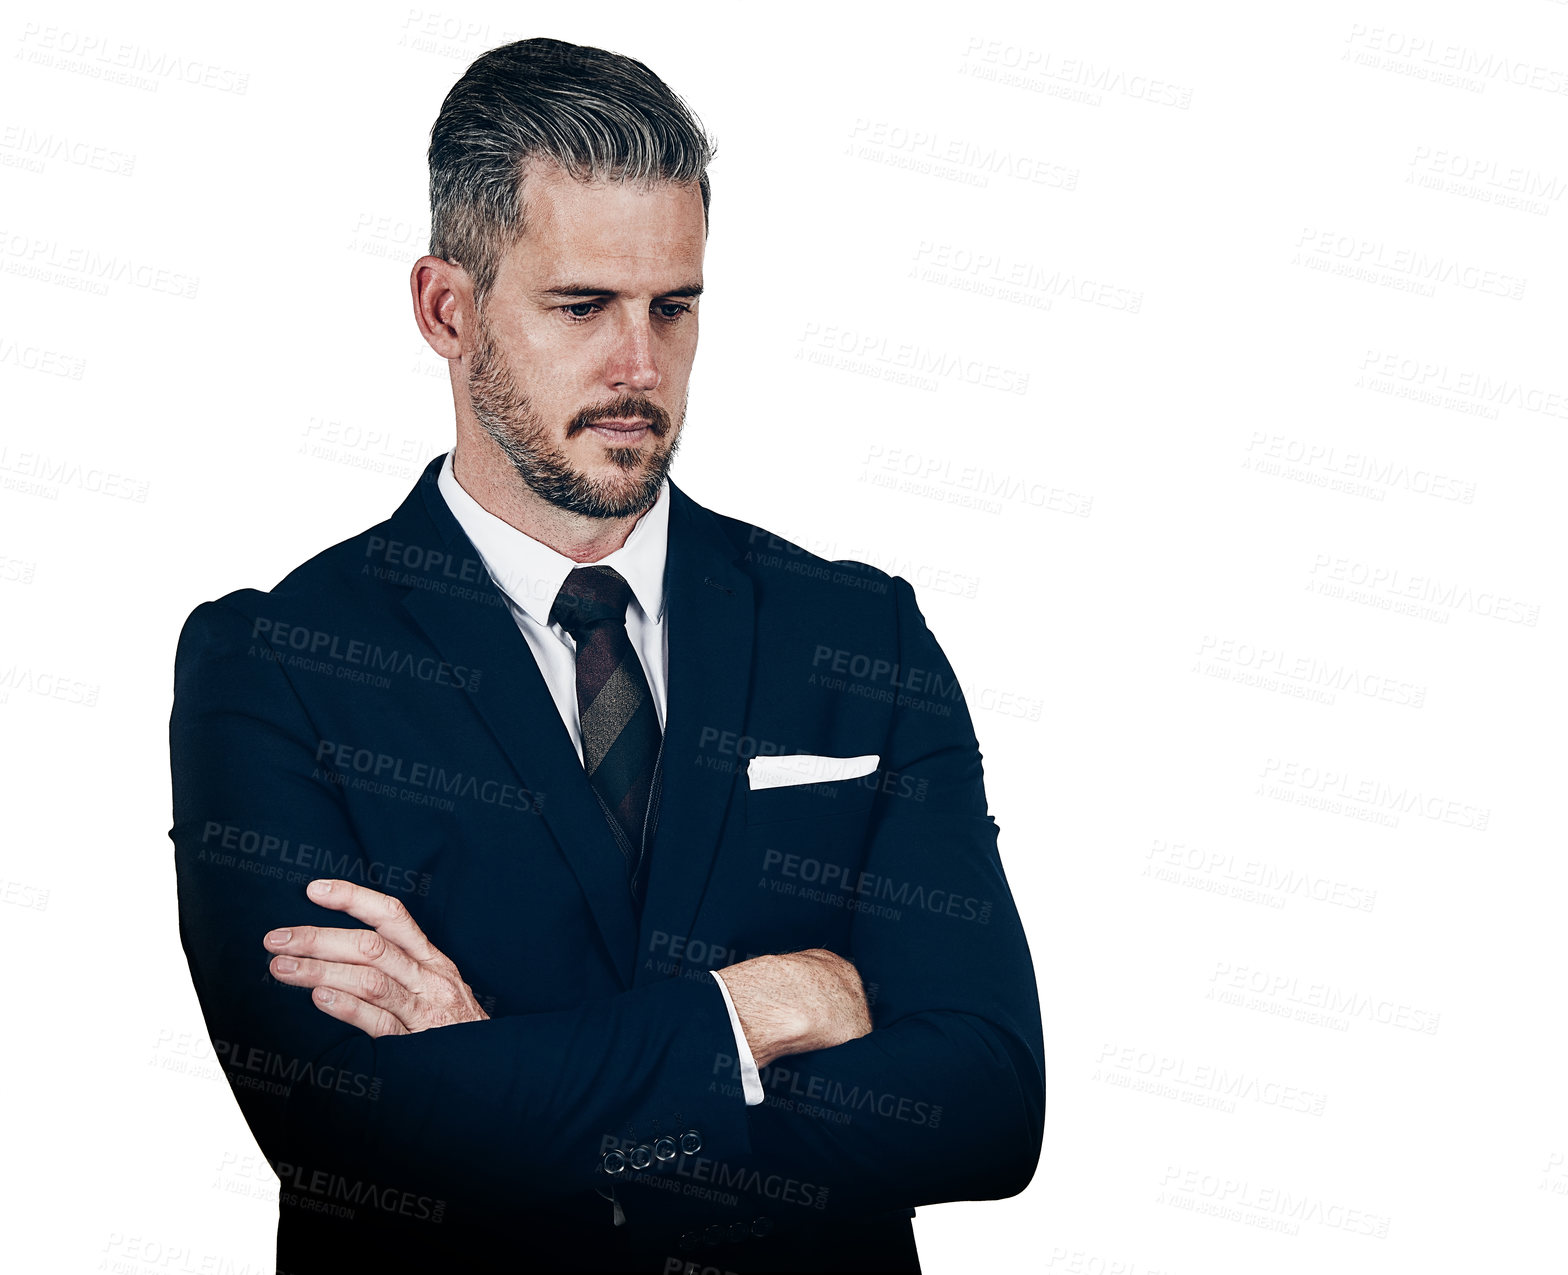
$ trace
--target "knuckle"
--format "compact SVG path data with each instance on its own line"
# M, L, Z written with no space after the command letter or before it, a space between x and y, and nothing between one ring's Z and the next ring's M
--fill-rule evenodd
M391 980L385 973L376 969L365 969L361 974L359 980L360 987L367 998L378 1001L386 997L391 989Z
M378 959L387 951L387 942L381 935L372 930L367 930L360 933L357 938L357 949L361 955L370 960Z

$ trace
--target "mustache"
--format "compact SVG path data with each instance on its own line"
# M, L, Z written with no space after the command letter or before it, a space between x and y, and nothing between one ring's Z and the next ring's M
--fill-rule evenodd
M645 397L626 395L608 404L582 409L572 418L567 427L566 437L570 439L598 422L614 419L640 418L647 421L650 433L657 437L664 437L672 427L669 415L662 407Z

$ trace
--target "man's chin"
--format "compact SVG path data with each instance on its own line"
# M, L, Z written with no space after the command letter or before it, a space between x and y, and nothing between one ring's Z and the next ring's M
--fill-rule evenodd
M645 512L656 501L664 476L662 467L648 463L648 458L644 455L633 469L601 466L599 472L574 484L575 489L565 502L555 502L586 516L607 519L631 517Z
M678 439L652 446L644 444L615 447L595 446L586 449L573 445L559 451L529 445L527 438L501 439L492 433L525 485L550 505L575 515L606 520L636 517L654 505L674 455Z

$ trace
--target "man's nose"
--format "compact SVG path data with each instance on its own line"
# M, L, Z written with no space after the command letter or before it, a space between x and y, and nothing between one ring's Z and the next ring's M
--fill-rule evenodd
M607 379L612 388L625 392L646 393L657 389L662 380L653 345L650 316L644 313L639 316L625 318L619 326L611 356Z

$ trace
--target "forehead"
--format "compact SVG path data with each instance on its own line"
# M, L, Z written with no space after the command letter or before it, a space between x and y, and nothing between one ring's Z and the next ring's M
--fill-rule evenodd
M611 270L616 277L597 280L628 288L643 282L653 291L699 279L705 243L705 221L699 184L577 179L552 162L533 161L523 177L524 233L507 253L501 268L525 286L544 286Z

